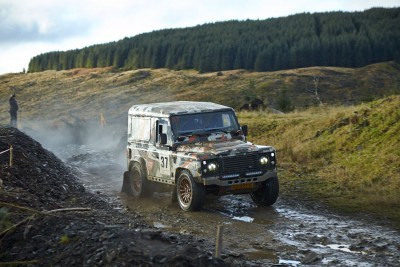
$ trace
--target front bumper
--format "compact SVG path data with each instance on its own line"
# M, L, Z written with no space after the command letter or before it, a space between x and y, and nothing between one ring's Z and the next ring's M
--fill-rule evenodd
M272 177L277 177L277 172L275 171L267 171L267 172L260 176L250 177L240 177L232 179L223 179L218 176L214 177L212 177L202 178L202 184L206 186L213 185L221 187L230 187L234 185L244 184L251 183L258 183L263 182L267 180Z

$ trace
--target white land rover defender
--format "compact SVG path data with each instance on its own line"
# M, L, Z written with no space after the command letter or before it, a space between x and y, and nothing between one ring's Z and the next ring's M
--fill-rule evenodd
M256 145L246 141L247 125L240 126L233 108L209 102L176 101L170 102L135 105L129 109L128 120L127 170L124 174L122 192L135 197L140 197L151 194L153 185L160 184L168 185L173 191L173 200L177 200L181 208L185 211L194 211L202 208L206 194L224 195L229 194L243 194L248 193L256 204L265 206L275 204L279 194L279 185L276 166L276 152L273 147Z

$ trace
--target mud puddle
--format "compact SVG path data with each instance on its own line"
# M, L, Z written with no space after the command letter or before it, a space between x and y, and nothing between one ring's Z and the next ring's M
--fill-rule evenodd
M399 266L400 258L400 234L396 231L376 225L372 222L365 222L342 216L338 216L320 208L310 209L301 204L301 200L295 200L288 198L280 198L273 207L256 207L248 195L243 195L216 197L209 197L203 210L198 212L183 212L179 207L178 203L171 203L171 192L155 193L152 198L144 199L132 199L119 193L122 185L122 175L126 168L123 153L112 151L96 151L84 146L71 146L64 149L58 156L68 163L77 168L83 173L82 180L87 188L94 191L119 203L121 207L128 211L132 209L150 224L162 231L192 235L200 242L205 239L215 244L217 227L223 226L222 255L238 256L245 255L248 259L265 266L276 264L291 266Z

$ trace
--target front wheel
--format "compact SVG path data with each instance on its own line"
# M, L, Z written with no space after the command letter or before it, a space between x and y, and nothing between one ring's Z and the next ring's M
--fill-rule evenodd
M197 184L194 180L191 174L187 170L183 170L180 174L178 178L176 189L177 199L180 206L182 210L187 211L196 211L201 209L203 205L205 196L205 190L204 186Z
M277 177L272 177L262 183L261 187L254 192L250 193L250 195L252 199L257 205L262 206L268 206L273 205L276 201L279 195L279 182Z

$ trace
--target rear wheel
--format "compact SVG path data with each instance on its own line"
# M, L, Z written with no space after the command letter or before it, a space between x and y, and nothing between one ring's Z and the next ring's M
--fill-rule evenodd
M135 162L131 168L127 175L128 179L126 192L130 195L138 198L141 197L148 196L149 193L148 182L145 176L142 168L140 164L136 162Z
M197 184L194 180L191 174L186 169L179 174L177 185L176 188L177 199L180 206L184 211L194 211L199 210L202 208L205 196L205 190L204 186Z
M267 180L263 182L261 186L257 191L250 193L250 195L252 199L257 205L262 206L268 206L273 205L276 201L279 195L279 182L277 177L272 177Z

